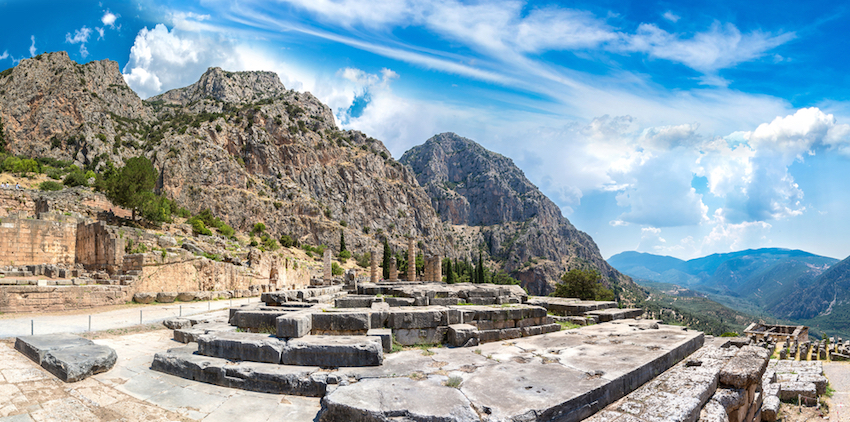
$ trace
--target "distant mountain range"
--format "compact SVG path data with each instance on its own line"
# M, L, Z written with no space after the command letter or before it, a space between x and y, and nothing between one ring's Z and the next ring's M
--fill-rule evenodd
M706 294L713 299L735 310L756 314L765 314L775 318L790 320L815 327L820 331L850 337L850 258L843 261L798 250L766 248L711 255L686 261L672 257L629 251L612 256L608 261L613 267L635 279L640 284L650 284L646 281L677 285Z

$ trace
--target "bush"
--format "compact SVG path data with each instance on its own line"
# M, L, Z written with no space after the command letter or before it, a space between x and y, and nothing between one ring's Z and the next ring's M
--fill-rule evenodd
M65 178L63 184L70 187L81 186L88 186L88 180L85 175L82 171L77 169L68 174Z
M337 276L337 275L341 275L344 273L344 269L336 262L332 262L331 268L332 270L332 275Z
M278 210L282 207L282 203L277 201L273 202L273 205L276 210Z
M190 211L188 209L181 207L179 207L176 212L178 216L182 217L183 218L189 218L191 215Z
M257 223L256 222L252 229L251 234L255 234L256 235L261 234L265 232L266 228L265 224L261 222Z
M297 247L298 246L298 242L289 235L284 235L280 237L280 242L283 247L287 247L288 248L293 247Z
M343 262L347 261L347 259L351 258L351 252L347 250L342 250L338 255L339 259L343 261Z
M363 268L368 268L371 262L371 252L367 252L359 255L355 254L354 256L356 260L357 265Z
M280 249L280 247L277 242L278 241L265 234L261 236L262 245L261 248L265 251L274 251Z
M583 270L573 269L566 273L561 278L562 282L558 283L555 291L551 296L574 298L578 298L582 300L614 300L614 295L612 291L604 287L601 283L601 275L595 270Z
M218 227L218 231L224 236L226 237L230 237L234 235L235 231L232 227L224 223Z
M187 221L192 227L193 233L197 234L206 235L210 236L212 233L206 226L202 220L196 216L191 218ZM251 245L254 246L256 245Z
M63 189L63 185L60 183L53 181L44 181L46 182L42 182L39 186L40 191L58 191Z

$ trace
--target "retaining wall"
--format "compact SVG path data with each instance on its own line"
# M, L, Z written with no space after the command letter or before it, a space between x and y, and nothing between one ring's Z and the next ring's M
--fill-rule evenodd
M118 286L91 285L93 286L0 286L0 312L6 313L60 311L91 308L95 307L122 304L129 300L127 286Z

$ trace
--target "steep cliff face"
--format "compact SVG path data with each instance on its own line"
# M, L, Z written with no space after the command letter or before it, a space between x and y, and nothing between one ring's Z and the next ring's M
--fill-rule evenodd
M47 53L21 61L16 67L0 72L0 114L6 130L7 149L14 154L72 160L82 164L104 160L120 161L127 151L123 143L137 144L142 140L137 132L126 134L122 140L116 127L119 121L133 121L140 128L152 121L151 111L126 84L115 61L103 60L81 65L72 61L65 52Z
M511 159L487 150L473 141L451 133L435 135L422 145L412 148L399 160L412 168L419 182L430 196L432 204L443 220L451 224L455 233L452 237L459 254L474 257L481 251L519 280L533 294L548 294L564 272L574 268L598 270L604 277L607 283L626 298L636 298L642 295L641 290L628 278L609 265L601 256L597 246L590 236L576 229L561 213L559 208L533 185Z
M310 94L287 90L273 72L228 72L212 67L195 84L143 101L125 85L116 62L104 61L80 65L69 60L66 53L53 53L26 60L0 75L0 110L11 152L37 157L44 156L73 161L80 166L98 167L110 162L120 165L129 157L144 155L150 158L161 174L157 189L192 211L207 208L235 228L248 231L256 222L263 222L274 237L288 234L304 242L337 248L343 231L349 249L360 253L377 247L384 236L399 247L406 243L404 236L409 234L421 241L427 252L453 255L442 224L411 171L394 160L381 142L356 131L341 131L335 125L331 110Z

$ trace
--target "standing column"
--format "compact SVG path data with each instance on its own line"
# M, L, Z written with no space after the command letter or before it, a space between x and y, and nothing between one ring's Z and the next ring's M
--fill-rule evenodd
M395 256L394 256L390 258L389 277L389 281L392 282L397 282L398 280L397 260Z
M432 279L431 255L426 255L425 257L424 255L424 262L423 281L431 281Z
M378 283L378 270L377 251L373 250L371 254L370 277L371 283Z
M324 253L323 266L323 285L331 285L332 275L331 257L331 253L330 249L325 249Z
M407 277L407 281L416 281L416 257L414 240L412 236L408 238L408 260Z
M435 256L435 265L434 272L435 282L442 282L442 256L438 254L438 255Z

